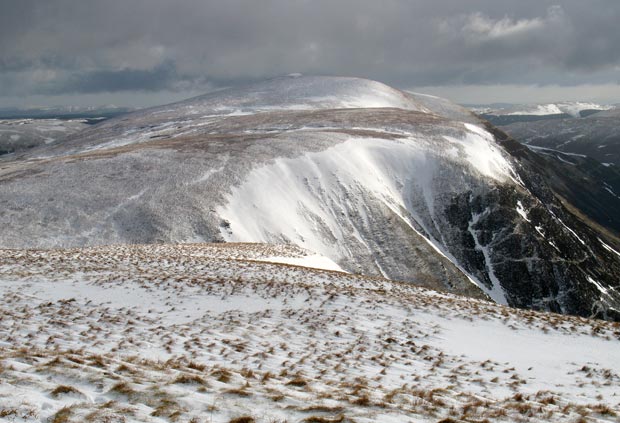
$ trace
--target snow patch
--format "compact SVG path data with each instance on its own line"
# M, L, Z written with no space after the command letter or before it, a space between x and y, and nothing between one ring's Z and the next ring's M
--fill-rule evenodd
M345 271L337 264L329 258L317 254L300 257L289 257L281 256L267 257L256 259L259 261L271 262L275 263L288 264L311 268L349 273Z
M475 245L475 249L483 253L485 261L485 266L487 267L489 278L492 284L492 288L490 289L483 284L479 284L479 287L496 302L500 304L507 305L508 303L503 289L499 280L495 274L493 265L488 245L486 246L481 245L478 239L477 231L472 227L477 224L480 218L484 213L479 214L474 214L468 225L468 230L474 239Z
M462 138L456 138L444 135L444 139L456 145L463 147L465 152L467 161L482 175L504 183L508 179L516 181L514 176L516 173L508 161L502 154L499 148L495 145L495 141L493 135L479 127L468 123L463 123L469 132Z
M590 276L587 276L587 280L591 283L596 286L597 289L604 295L608 297L612 298L610 294L609 295L609 290L607 289L601 284Z
M549 151L555 153L559 155L564 155L583 158L587 158L587 156L582 154L565 152L550 148L543 147L531 145L532 144L527 144L526 146L530 149L536 151L542 151L540 152Z
M563 112L557 105L553 104L548 104L544 105L536 105L533 109L525 110L521 110L509 113L506 115L530 115L541 116L548 115L563 114Z
M224 170L224 166L223 166L219 168L213 168L208 170L201 176L190 182L190 185L199 184L207 181L215 174L220 172Z
M620 258L620 252L617 251L610 246L604 242L599 238L598 239L599 241L604 248L610 252L611 252L619 256Z
M529 219L526 211L525 210L521 201L518 201L517 204L516 210L519 215L526 221L531 223L530 219Z
M561 223L563 227L569 231L581 244L585 246L587 245L583 239L578 236L576 232L569 227L560 219L556 217L557 220Z

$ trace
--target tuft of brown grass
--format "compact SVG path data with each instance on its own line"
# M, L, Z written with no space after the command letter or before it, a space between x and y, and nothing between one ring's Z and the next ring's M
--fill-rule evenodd
M608 406L604 404L595 404L588 407L594 412L602 415L609 416L615 416L618 414Z
M181 374L172 382L175 384L182 384L193 385L191 384L200 385L207 385L207 384L206 380L201 377L197 375L187 374Z
M90 363L93 366L101 368L106 368L107 364L104 358L100 355L93 355L89 357Z
M249 416L239 416L241 417L237 417L230 420L229 423L255 423L255 419L253 417Z
M368 396L364 395L363 395L352 401L352 404L360 406L368 406L372 403L371 402Z
M249 391L245 390L244 387L240 387L242 388L237 388L229 389L225 391L224 392L228 394L235 395L243 397L248 397L252 395Z
M4 418L11 417L13 420L19 414L19 410L18 410L14 408L4 408L0 409L0 418Z
M156 417L165 417L172 421L177 421L181 416L183 411L177 402L170 399L164 398L159 403L151 414L151 416Z
M344 415L340 414L340 415L332 417L316 416L311 416L303 420L304 423L340 423L344 421L345 419Z
M293 379L286 383L286 385L298 387L303 387L307 386L308 382L303 378L301 377L297 377Z
M54 414L54 416L50 419L50 423L65 423L69 422L72 412L71 407L64 407Z
M207 366L203 364L192 361L190 361L187 365L188 368L199 371L204 372L207 368Z
M224 383L229 383L233 374L229 371L224 369L218 369L213 371L210 375L216 379L218 381Z
M57 398L64 395L76 395L83 396L82 392L81 392L77 389L71 386L65 385L60 385L55 388L55 389L51 391L50 395L55 398Z
M137 392L137 391L133 389L129 383L125 382L120 382L116 384L111 388L110 388L109 392L114 393L128 397L136 396Z

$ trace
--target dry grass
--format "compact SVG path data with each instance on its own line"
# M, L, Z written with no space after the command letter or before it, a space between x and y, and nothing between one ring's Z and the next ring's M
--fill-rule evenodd
M553 387L530 395L529 374L510 364L447 353L432 340L445 335L441 324L428 324L416 318L419 313L464 320L498 320L498 327L505 325L507 333L545 329L559 336L566 334L600 338L613 337L620 327L605 322L505 308L489 303L444 296L407 285L333 272L320 272L320 279L297 267L261 263L245 259L253 254L250 247L239 253L240 260L204 258L202 246L161 246L155 245L76 250L44 252L32 251L13 256L13 265L28 262L10 275L22 274L26 281L49 278L50 268L58 269L58 281L70 280L77 271L89 284L106 289L131 287L158 298L179 316L185 317L178 299L205 295L224 304L235 295L278 304L277 310L231 310L221 313L192 314L192 323L175 325L173 331L165 320L166 310L113 309L108 305L86 304L79 299L30 305L32 299L13 291L4 296L0 329L16 347L3 350L0 359L3 380L35 381L56 409L67 403L63 396L80 395L74 387L89 384L111 403L84 404L59 414L58 419L116 422L125 417L138 422L156 417L168 421L196 422L225 421L235 414L247 419L248 404L260 404L260 420L270 423L282 415L290 416L291 420L322 423L367 420L381 412L396 421L403 416L449 422L484 422L573 421L577 415L588 420L613 421L618 416L606 392L620 382L616 367L579 362L569 369L578 381L561 392L601 392L600 398L592 394L589 406L576 406ZM142 349L161 348L162 359L144 359ZM493 392L499 386L515 389L507 398L497 398ZM386 319L391 306L403 312L404 319ZM376 328L360 329L355 321L381 322ZM191 407L194 398L205 400L200 415ZM0 407L8 420L24 411Z
M50 419L50 423L66 423L70 421L70 418L72 414L72 407L64 407L54 414L54 416Z
M308 423L340 423L345 421L345 417L342 413L340 415L332 417L318 416L311 416L304 419L303 422Z
M156 417L162 417L167 418L173 422L179 420L185 410L180 406L178 402L172 399L168 398L164 398L159 401L154 410L151 414L151 416Z
M37 416L36 410L28 409L10 408L0 407L0 417L8 420L9 421L14 421L18 419L25 419L23 420L31 419L35 419Z
M308 381L305 378L301 377L297 377L287 382L286 385L298 387L304 387L308 385Z
M601 415L608 416L616 416L619 414L618 413L605 404L595 404L588 407L593 411L593 412Z
M125 382L119 382L111 387L109 391L111 393L119 395L124 396L130 399L135 397L139 394L129 383Z
M50 395L55 398L57 398L66 395L71 395L84 396L82 392L75 388L71 386L65 385L58 385L54 390L50 392Z
M249 397L253 394L245 388L247 387L243 387L239 388L235 388L229 389L224 391L224 393L241 397Z
M197 375L189 374L182 374L178 376L177 376L173 382L175 384L192 384L201 385L205 386L208 385L207 381L203 378Z
M230 420L229 423L255 423L255 419L253 417L249 416L239 416L241 417L237 417Z
M209 376L213 377L219 382L225 383L229 383L233 374L229 371L224 369L218 369L213 371Z

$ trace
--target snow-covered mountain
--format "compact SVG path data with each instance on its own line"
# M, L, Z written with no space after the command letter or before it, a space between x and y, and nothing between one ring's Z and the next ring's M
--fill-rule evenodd
M485 105L476 105L468 107L474 112L483 116L493 123L500 124L523 121L534 121L542 119L574 117L575 118L584 117L601 111L616 110L616 106L612 105L607 105L589 102L560 102L556 103L536 104L507 104Z
M534 122L522 123L517 123L501 126L503 130L509 133L515 138L528 145L555 150L568 154L577 154L593 158L606 165L620 167L620 111L612 110L594 114L582 119L546 119Z
M617 241L585 224L556 197L540 173L538 156L466 110L436 97L404 93L377 82L353 78L289 76L245 87L221 91L174 104L133 113L93 126L54 145L39 147L14 160L0 160L0 199L5 206L0 216L0 245L7 247L61 247L116 243L195 242L212 241L286 243L297 245L329 258L347 271L407 281L477 297L485 295L502 304L612 319L620 319L620 257Z
M493 303L436 292L405 283L298 266L334 266L331 262L297 248L253 244L133 245L62 250L0 250L0 422L202 422L225 423L322 422L536 422L617 422L620 406L617 387L620 382L620 328L616 323L503 307Z

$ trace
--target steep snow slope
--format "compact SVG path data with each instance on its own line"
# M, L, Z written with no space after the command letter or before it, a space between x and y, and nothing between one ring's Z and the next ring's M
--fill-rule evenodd
M227 244L120 246L64 250L0 250L0 417L3 421L128 422L190 421L197 422L414 422L461 421L525 422L616 421L620 410L617 388L620 378L620 327L614 323L506 308L489 302L459 297L388 280L259 261L276 255L291 258L309 257L303 250L282 246Z
M620 258L603 247L598 238L617 250L614 241L583 226L552 194L536 169L535 153L526 151L462 108L435 97L404 93L376 82L353 78L321 77L285 77L242 88L227 90L106 121L56 145L39 148L18 160L0 160L0 200L6 205L0 214L0 245L11 247L72 246L113 243L243 241L298 244L330 258L346 271L410 281L478 297L485 293L503 304L618 319Z
M369 219L365 205L370 201L377 201L388 209L413 231L421 235L435 232L433 216L437 198L443 192L463 191L464 181L452 180L441 165L444 160L455 167L473 169L482 177L504 182L514 179L516 174L488 133L473 125L464 124L468 131L459 138L445 136L443 148L434 149L427 138L405 138L398 140L367 138L353 138L326 150L291 159L276 159L274 163L251 171L243 185L233 188L225 206L215 211L229 223L222 230L225 241L268 241L288 240L341 261L347 258L347 245L341 242L333 243L330 239L344 240L348 235L338 216L345 211L339 204L343 198L347 199L346 214L356 209L363 226ZM484 290L497 302L506 303L501 287L493 286ZM424 238L437 252L444 255L450 253L434 237ZM364 239L358 232L353 235L359 239ZM411 212L420 214L412 220Z

